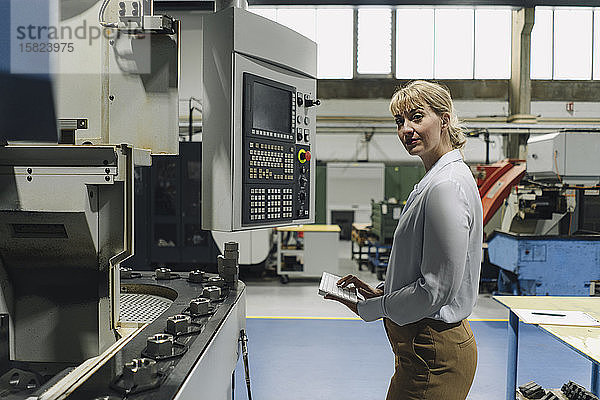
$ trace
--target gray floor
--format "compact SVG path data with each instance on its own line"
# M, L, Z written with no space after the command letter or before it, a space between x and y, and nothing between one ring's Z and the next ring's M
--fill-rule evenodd
M324 300L321 296L317 295L318 279L291 279L289 283L284 285L277 280L261 281L247 281L247 313L248 317L311 318L358 318L343 306L336 302ZM328 271L340 275L355 274L365 281L375 286L379 283L374 273L364 270L358 271L357 263L349 258L350 250L350 242L341 240L339 248L339 262L337 271ZM498 304L489 295L481 294L470 320L508 319L508 313L504 307Z

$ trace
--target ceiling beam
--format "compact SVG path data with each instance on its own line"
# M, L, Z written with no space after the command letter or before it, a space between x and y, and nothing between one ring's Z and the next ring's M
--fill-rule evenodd
M317 92L320 99L342 99L391 98L397 88L407 83L409 80L399 80L387 78L358 78L349 80L337 79L322 79L318 80ZM439 80L437 81L445 85L450 89L453 98L458 99L503 100L508 100L508 80L468 80L456 79L454 80Z
M386 78L359 78L346 80L340 79L318 79L317 92L320 99L363 99L384 98L389 99L397 88L408 82L407 80L401 80ZM573 101L600 102L600 80L573 81L569 80L531 80L531 101ZM454 99L467 100L494 100L507 101L509 96L509 81L501 79L484 79L468 80L454 79L437 81L448 86Z
M600 6L600 0L493 0L291 0L248 0L249 5L254 6L296 6L300 5L317 6L333 5L338 6L353 6L372 5L395 6L415 5L424 6L470 6L474 5L487 6L509 6L521 8L526 8L538 6L567 6L571 7L580 6L590 7L595 6Z
M528 8L538 6L564 6L575 7L579 6L590 7L596 7L600 6L600 0L580 0L576 1L572 0L290 0L248 0L249 6L287 6L291 7L296 6L508 6L516 8ZM157 10L186 10L209 11L214 10L214 0L155 0L154 4Z

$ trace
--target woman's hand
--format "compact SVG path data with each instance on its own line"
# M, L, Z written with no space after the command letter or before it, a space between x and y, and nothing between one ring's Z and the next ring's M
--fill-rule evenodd
M337 301L343 304L349 308L352 312L359 316L357 306L357 304L352 302L347 301L337 297L332 296L328 294L324 296L324 299L333 300Z
M336 283L343 288L353 284L353 286L357 288L358 293L360 293L365 299L369 299L374 297L383 296L383 290L374 288L363 281L357 277L353 275L347 275L341 279Z
M337 284L342 287L346 287L352 285L357 288L358 293L359 293L367 299L384 295L383 294L383 290L374 288L369 285L357 277L353 275L347 275L339 280ZM347 301L327 294L324 298L326 299L338 301L346 306L353 312L357 315L359 315L358 313L357 304L352 302Z

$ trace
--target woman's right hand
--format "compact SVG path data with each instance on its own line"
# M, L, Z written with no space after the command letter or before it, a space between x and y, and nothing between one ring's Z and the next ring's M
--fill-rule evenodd
M337 282L338 285L344 288L352 284L356 287L358 292L366 299L377 297L383 295L383 290L374 288L363 281L359 278L353 275L346 275Z

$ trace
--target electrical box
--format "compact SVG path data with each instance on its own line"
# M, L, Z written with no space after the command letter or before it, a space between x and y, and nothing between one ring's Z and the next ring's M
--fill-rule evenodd
M218 13L205 16L203 22L203 136L202 217L204 230L234 231L314 222L315 159L310 155L314 153L316 121L316 44L298 33L272 21L238 8L228 8Z

